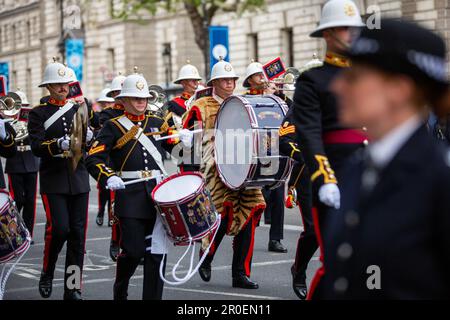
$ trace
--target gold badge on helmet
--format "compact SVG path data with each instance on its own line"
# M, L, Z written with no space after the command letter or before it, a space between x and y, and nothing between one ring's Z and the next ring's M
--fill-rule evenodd
M224 68L226 72L231 72L232 70L232 69L231 65L227 64L224 66Z
M58 68L58 75L62 77L63 77L67 74L66 73L65 69L60 68L59 70Z
M138 81L137 83L136 81L136 88L139 90L143 90L145 85L142 81Z
M352 17L356 15L355 9L353 5L350 3L346 3L344 7L344 11L346 15Z

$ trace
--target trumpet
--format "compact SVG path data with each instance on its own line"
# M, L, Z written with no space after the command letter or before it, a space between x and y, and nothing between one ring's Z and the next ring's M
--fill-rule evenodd
M15 131L16 132L15 141L21 141L28 137L28 131L26 122L17 120L17 117L22 107L22 101L19 95L13 92L9 92L6 96L0 98L0 115L5 119L11 121L11 124Z
M273 86L275 86L271 88L278 90L276 91L281 91L285 92L288 91L295 91L295 84L297 80L297 79L300 75L300 71L297 69L293 67L289 67L283 75L273 80L265 82L265 89L267 89Z

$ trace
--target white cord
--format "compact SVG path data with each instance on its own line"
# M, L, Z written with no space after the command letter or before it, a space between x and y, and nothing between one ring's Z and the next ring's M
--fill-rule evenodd
M218 232L220 225L221 218L220 214L216 214L217 226L212 238L207 248L204 252L196 267L192 270L194 262L195 252L195 242L193 246L191 238L188 248L172 269L172 275L176 281L171 281L165 278L165 276L163 273L164 262L166 255L165 253L161 262L159 271L160 277L166 284L176 286L182 285L188 281L195 275L207 256ZM187 273L184 278L179 278L175 275L175 271L183 259L187 254L191 248L192 246L193 248L190 261L190 265L189 269Z
M25 249L17 259L14 263L4 277L3 276L6 269L7 263L5 263L4 267L3 267L1 276L0 277L0 300L3 300L4 295L7 281L12 272L15 268L22 258L26 253L30 247L30 241L28 241Z

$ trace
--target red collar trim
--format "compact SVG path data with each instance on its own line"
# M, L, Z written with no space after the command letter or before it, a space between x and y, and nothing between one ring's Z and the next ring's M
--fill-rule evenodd
M258 89L250 88L248 92L249 95L262 95L264 94L264 90L260 89Z
M49 98L48 103L53 105L60 106L64 106L67 102L66 98L65 100L58 100L52 97L50 97L50 100Z
M180 97L185 100L189 100L192 96L193 95L187 92L183 92Z
M134 122L144 121L146 116L145 114L139 115L134 115L127 112L125 112L124 115L130 120Z
M115 104L112 108L116 110L124 110L124 106L120 104Z

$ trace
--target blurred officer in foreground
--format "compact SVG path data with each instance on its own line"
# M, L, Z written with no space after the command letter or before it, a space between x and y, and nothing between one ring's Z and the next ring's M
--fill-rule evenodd
M326 41L327 51L323 65L304 72L298 78L293 101L291 121L300 142L301 149L308 171L311 176L313 204L312 215L319 246L323 245L321 240L325 217L330 208L339 208L340 202L340 195L338 184L345 177L340 170L350 155L367 144L366 136L361 127L343 126L338 120L338 111L335 97L329 87L331 82L337 74L350 66L350 60L345 56L345 52L358 30L364 25L355 4L349 0L330 0L324 5L319 26L311 33L310 37L321 37ZM296 263L293 278L296 287L301 288L301 299L306 295L306 267L315 250L313 250L314 242L310 246L299 249L305 252L297 252L297 256L302 255L303 264ZM319 268L311 285L310 292L312 296L316 284L325 271Z
M380 29L364 29L359 37L352 45L348 54L353 63L352 68L345 71L333 82L332 89L338 96L341 123L351 126L366 126L371 140L370 147L355 154L343 169L346 179L339 183L342 197L340 210L328 214L324 240L324 265L326 271L314 297L327 299L450 299L450 232L450 159L448 150L441 149L426 130L426 106L430 106L436 115L447 114L449 106L442 100L448 90L445 43L441 37L420 26L406 21L382 19Z

